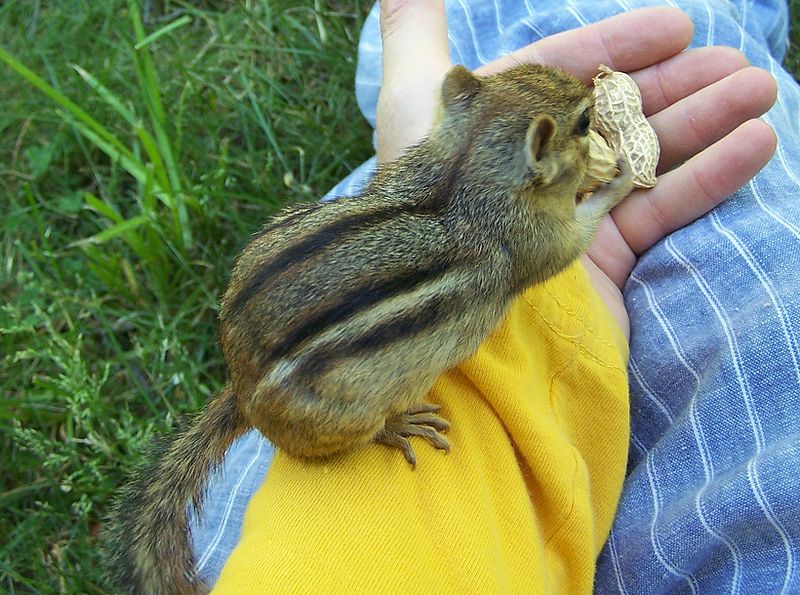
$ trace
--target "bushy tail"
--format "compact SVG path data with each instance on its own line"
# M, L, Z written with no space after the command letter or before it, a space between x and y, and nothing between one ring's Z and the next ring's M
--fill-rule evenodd
M207 588L194 573L195 562L188 528L187 507L190 502L199 510L205 483L211 471L218 466L231 443L248 429L248 425L238 408L231 388L227 385L188 426L178 431L153 457L150 463L138 472L131 482L122 492L115 505L106 539L111 580L121 591L139 594L190 594L205 593Z

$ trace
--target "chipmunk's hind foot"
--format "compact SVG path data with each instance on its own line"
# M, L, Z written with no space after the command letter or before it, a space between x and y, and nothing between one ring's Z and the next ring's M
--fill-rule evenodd
M449 452L450 446L448 440L439 432L446 432L450 427L448 422L437 414L440 407L430 403L421 403L402 413L393 416L387 419L383 428L374 436L373 441L393 448L400 449L412 468L416 468L416 455L408 437L417 436L425 439L435 448Z

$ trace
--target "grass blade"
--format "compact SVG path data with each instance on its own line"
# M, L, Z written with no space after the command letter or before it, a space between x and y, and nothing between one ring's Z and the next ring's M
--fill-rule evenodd
M133 230L135 230L142 225L148 223L150 219L147 215L139 215L123 221L108 228L92 236L74 242L69 246L80 246L86 244L102 244L120 236L123 236Z
M170 181L160 152L156 142L149 133L140 126L136 126L136 132L155 170L155 175L163 186L169 188L168 192L172 198L170 202L170 206L173 217L173 226L175 233L175 239L179 242L183 242L184 247L190 239L184 232L188 226L187 215L185 210L181 211L182 203L170 186ZM144 196L152 191L149 188Z
M191 22L191 16L185 15L181 17L148 35L139 41L134 45L134 49L137 51L145 47L160 37L170 32Z
M144 183L147 178L146 166L145 163L135 157L131 151L126 148L124 152L119 151L117 147L107 142L91 129L79 122L72 121L71 124L94 145L106 154L110 159L119 163L125 171L135 178L140 183ZM170 195L159 185L156 190L156 195L168 208L172 209L172 201Z
M110 132L81 108L62 94L0 47L0 59L8 65L28 82L54 101L75 118L84 124L84 126L93 132L95 137L103 140L105 144L111 146L121 155L134 159L133 155L125 145Z
M99 96L128 122L131 126L135 126L137 122L137 118L134 113L124 106L117 96L115 95L94 77L84 69L77 65L73 64L72 67Z
M273 149L275 156L280 163L284 172L290 169L288 165L275 133L273 125L265 116L253 91L249 80L240 74L239 78L244 88L258 123L268 140Z
M174 189L171 186L164 163L158 147L157 142L148 131L138 124L134 128L136 134L155 169L155 173L159 183L164 190L172 197ZM170 200L171 206L174 210L174 202Z
M192 236L185 204L183 198L183 185L172 147L164 127L165 116L151 55L148 50L141 18L136 0L128 0L129 10L137 42L133 49L133 56L140 85L144 93L144 97L159 150L160 160L168 177L173 199L172 204L173 213L176 218L176 228L179 233L178 240L181 248L186 248L192 244ZM158 36L168 33L163 27Z
M157 92L157 86L152 61L148 52L138 50L134 50L134 54L139 63L138 57L141 56L141 61L137 66L141 66L142 76L139 77L143 87L148 91L156 90L156 93L148 92L145 98L154 102L150 107L153 111L159 123L163 123L165 119L163 105L160 100L160 96ZM129 0L128 3L131 20L137 44L143 42L145 38L144 31L138 6L136 0ZM141 69L137 67L137 71Z
M124 219L120 213L111 205L103 201L88 191L83 192L84 201L88 207L109 219L118 224L124 221Z

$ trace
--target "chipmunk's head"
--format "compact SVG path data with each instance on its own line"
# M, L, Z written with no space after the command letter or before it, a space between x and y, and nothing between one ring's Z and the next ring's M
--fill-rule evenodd
M564 218L573 217L579 190L584 186L590 150L589 132L593 122L593 93L574 77L556 69L535 65L519 65L496 75L480 78L461 66L455 66L448 73L442 87L442 115L439 128L447 135L461 135L460 144L466 143L467 158L463 166L486 178L487 183L504 185L516 195L534 202L533 208Z

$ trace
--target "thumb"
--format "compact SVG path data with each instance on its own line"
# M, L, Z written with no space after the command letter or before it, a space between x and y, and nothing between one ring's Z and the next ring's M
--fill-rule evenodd
M377 111L378 160L382 162L396 158L407 147L419 141L430 129L433 122L442 81L451 64L449 53L446 18L443 0L381 0L381 31L383 47L382 61L383 77Z
M382 0L380 18L383 47L383 69L384 79L410 81L421 73L429 70L446 71L450 64L445 8L443 0Z

